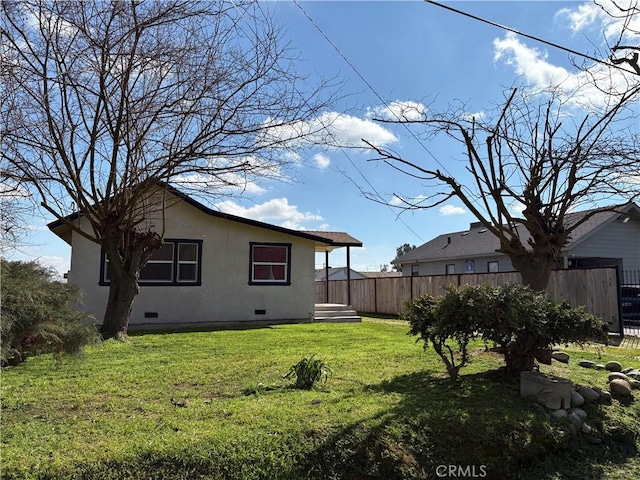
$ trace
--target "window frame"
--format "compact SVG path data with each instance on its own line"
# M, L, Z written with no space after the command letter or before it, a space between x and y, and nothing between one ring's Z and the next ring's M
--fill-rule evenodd
M249 278L248 285L255 285L290 286L291 284L291 267L292 243L253 242L249 242ZM286 248L286 263L280 262L254 262L254 247L282 247ZM254 278L254 264L263 265L284 265L285 278L282 280L276 280L272 279L262 280Z
M499 273L499 261L488 261L487 264L487 273ZM491 270L491 265L495 265L496 270L494 271Z
M455 269L455 264L446 264L445 267L445 274L448 275L452 275L456 274ZM453 267L450 269L453 271L449 272L449 267Z
M171 261L171 280L148 280L138 279L139 286L179 286L183 287L202 286L202 250L203 240L199 240L179 238L166 238L162 240L162 244L169 244L173 246L173 257ZM196 245L196 260L184 261L180 261L179 256L179 246L185 244ZM105 250L101 248L100 274L99 286L110 286L110 280L106 278L108 261ZM196 273L194 280L179 280L180 264L195 265ZM156 263L169 263L169 261L159 261Z

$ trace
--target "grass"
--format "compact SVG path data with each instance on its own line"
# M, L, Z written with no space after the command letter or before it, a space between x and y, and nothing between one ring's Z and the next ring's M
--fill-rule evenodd
M519 397L519 382L484 380L482 373L500 366L500 358L475 345L471 365L462 371L462 379L455 385L450 382L436 356L406 335L408 327L400 321L368 319L361 324L304 324L245 330L134 335L128 344L110 341L87 349L83 357L58 362L50 356L29 359L25 365L2 371L2 478L180 479L189 478L232 479L367 479L434 478L438 465L476 466L476 472L486 472L485 478L559 479L640 478L640 410L635 402L587 408L588 422L605 433L602 445L592 445L568 434L563 426L548 420L543 409ZM640 366L640 352L634 348L568 348L572 359L569 365L556 364L542 369L585 384L606 386L606 373L576 366L581 357L602 362L616 358L626 365ZM328 363L333 373L326 385L309 391L282 388L250 390L259 384L274 386L289 384L281 377L299 360L312 354Z

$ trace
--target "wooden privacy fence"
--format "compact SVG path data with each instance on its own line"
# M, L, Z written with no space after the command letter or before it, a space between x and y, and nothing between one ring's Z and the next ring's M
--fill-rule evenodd
M405 302L426 293L436 296L443 294L443 287L448 284L461 285L474 285L485 283L498 286L510 283L522 283L519 272L499 272L501 273L443 275L370 278L351 280L351 307L360 312L393 315L399 315ZM556 300L566 300L573 306L583 305L588 312L603 319L609 326L610 331L619 333L618 285L616 268L598 268L596 269L553 270L547 290L548 294ZM343 280L329 281L329 303L347 304L347 281ZM326 303L325 282L320 281L316 283L316 303Z

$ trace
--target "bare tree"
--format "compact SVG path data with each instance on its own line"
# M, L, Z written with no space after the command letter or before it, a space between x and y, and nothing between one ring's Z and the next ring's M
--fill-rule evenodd
M616 198L631 201L639 197L637 185L640 161L639 136L636 120L632 121L629 106L639 93L637 87L619 96L603 111L579 117L564 111L567 107L560 95L552 93L534 96L512 89L498 109L493 121L469 117L465 108L413 121L402 119L392 123L403 123L420 128L423 135L444 135L461 144L467 175L453 176L440 161L428 158L423 161L407 159L392 151L369 144L384 162L423 183L427 192L420 202L412 202L410 198L397 194L405 202L403 207L409 209L434 207L456 196L500 242L499 251L510 258L514 267L521 273L523 283L537 290L545 290L551 270L559 262L561 251L575 230L595 214L596 209L569 223L566 215L582 206Z
M33 206L27 190L12 181L7 180L0 183L0 255L5 255L24 245L29 234L28 217L33 211ZM0 178L5 177L4 172L0 172Z
M296 60L264 5L255 0L211 1L188 0L89 2L28 0L2 3L2 72L5 83L2 94L2 160L21 181L28 183L47 211L85 237L101 245L110 264L110 291L101 333L108 337L126 331L133 302L138 290L138 274L152 253L161 246L162 227L150 225L149 216L163 208L163 188L171 182L197 186L211 196L256 177L278 176L288 162L280 150L291 142L292 135L268 135L272 129L295 129L319 110L321 84L312 92L295 69ZM71 215L79 211L86 228Z

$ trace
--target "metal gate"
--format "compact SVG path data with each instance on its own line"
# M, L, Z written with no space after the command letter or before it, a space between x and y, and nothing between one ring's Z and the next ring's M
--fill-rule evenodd
M631 336L640 337L640 270L624 270L622 273L622 281L620 285L620 308L625 336Z

